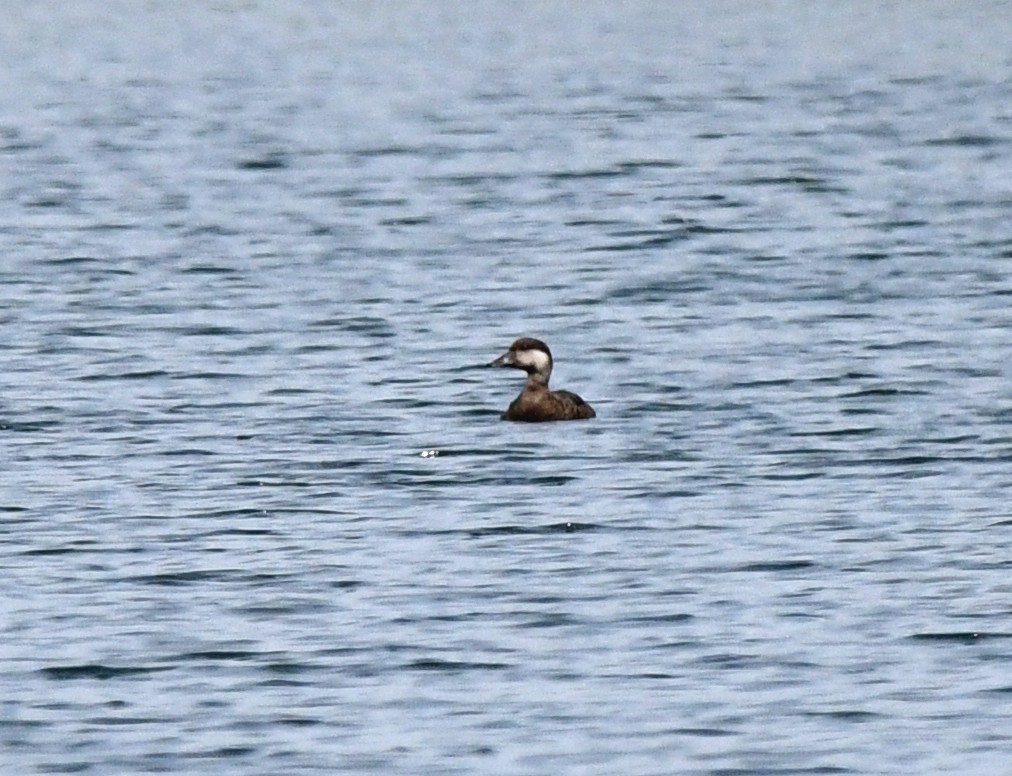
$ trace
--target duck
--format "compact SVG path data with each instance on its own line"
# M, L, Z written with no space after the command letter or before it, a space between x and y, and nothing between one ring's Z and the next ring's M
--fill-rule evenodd
M521 337L512 343L507 352L490 363L489 367L510 367L524 370L527 374L527 381L522 391L501 416L502 420L525 422L538 422L591 419L596 416L595 410L579 395L567 390L549 390L548 385L553 365L551 350L544 341L531 337Z

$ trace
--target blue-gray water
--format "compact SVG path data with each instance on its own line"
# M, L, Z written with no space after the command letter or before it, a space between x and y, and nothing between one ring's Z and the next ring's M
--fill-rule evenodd
M550 3L105 3L7 3L0 35L0 573L0 772L115 774L1003 774L1012 747L1012 9L1007 2ZM598 408L593 422L526 426L498 421L523 376L482 367L522 333L546 338L557 356L553 385L578 391Z

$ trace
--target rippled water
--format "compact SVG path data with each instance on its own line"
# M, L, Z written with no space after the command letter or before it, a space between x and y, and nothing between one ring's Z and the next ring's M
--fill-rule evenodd
M0 128L0 452L0 559L7 586L0 609L0 769L5 773L1001 774L1012 746L1012 369L1009 365L1012 291L1012 14L1007 3L534 3L306 3L25 4L5 10ZM546 338L557 356L553 384L580 392L599 412L589 423L526 425L498 421L523 376L482 367L522 333Z

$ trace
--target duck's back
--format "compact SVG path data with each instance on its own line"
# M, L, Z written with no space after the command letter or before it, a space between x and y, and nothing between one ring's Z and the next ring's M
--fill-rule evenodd
M505 420L528 422L540 422L594 418L596 414L592 407L577 394L564 390L550 391L529 386L510 404L506 412L501 417Z
M587 419L594 418L596 414L593 408L580 396L572 392L565 390L551 391L551 395L561 403L565 409L566 415L565 419Z

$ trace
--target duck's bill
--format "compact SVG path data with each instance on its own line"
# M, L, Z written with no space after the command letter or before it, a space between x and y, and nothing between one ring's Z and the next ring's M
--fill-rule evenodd
M497 358L488 364L489 367L509 367L515 365L511 352L507 352Z

